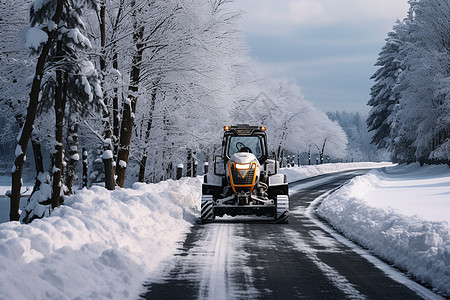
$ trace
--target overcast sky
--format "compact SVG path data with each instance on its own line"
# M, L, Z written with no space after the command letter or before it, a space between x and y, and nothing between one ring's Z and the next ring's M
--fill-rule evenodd
M369 79L376 69L374 65L386 37L397 19L404 19L408 8L407 0L236 0L235 3L244 10L243 22L245 38L251 49L251 56L258 61L269 75L294 78L301 87L305 98L323 111L343 110L365 112L370 109L366 105L369 98L370 88L373 82Z

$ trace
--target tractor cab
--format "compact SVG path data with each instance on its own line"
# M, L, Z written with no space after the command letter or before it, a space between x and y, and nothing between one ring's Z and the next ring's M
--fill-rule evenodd
M267 160L268 156L266 129L265 127L252 126L244 124L233 126L224 126L224 135L222 143L222 154L225 164L229 161L234 154L239 153L253 153L261 165Z

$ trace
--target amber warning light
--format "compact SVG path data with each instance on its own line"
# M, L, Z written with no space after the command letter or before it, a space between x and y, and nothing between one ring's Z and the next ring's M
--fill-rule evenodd
M230 130L230 126L224 126L224 130L226 131Z
M263 131L267 130L266 129L266 127L263 126L259 128L262 130Z

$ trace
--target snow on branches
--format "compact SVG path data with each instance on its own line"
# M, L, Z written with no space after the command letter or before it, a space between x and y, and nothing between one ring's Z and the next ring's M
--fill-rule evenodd
M418 161L422 163L449 163L450 152L448 146L450 139L450 71L448 67L450 59L450 2L446 0L422 0L420 1L410 1L410 9L407 17L401 22L397 22L387 39L376 65L380 67L373 77L375 83L372 88L371 99L368 104L373 107L367 121L370 130L375 132L373 142L392 151L393 161L406 162Z

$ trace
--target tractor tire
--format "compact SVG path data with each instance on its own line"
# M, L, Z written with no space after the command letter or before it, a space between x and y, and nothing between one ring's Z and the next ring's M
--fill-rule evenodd
M278 223L282 224L286 224L288 223L289 213L289 196L285 195L277 195L276 215L276 217L275 222Z
M214 221L214 215L213 200L213 196L211 195L202 195L201 206L201 222L204 223L210 223Z

